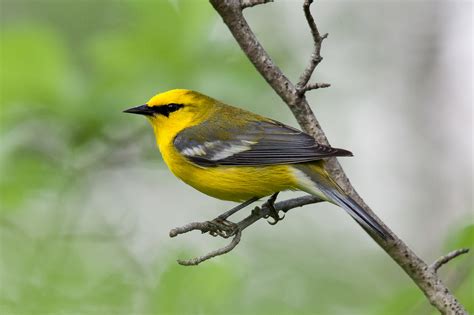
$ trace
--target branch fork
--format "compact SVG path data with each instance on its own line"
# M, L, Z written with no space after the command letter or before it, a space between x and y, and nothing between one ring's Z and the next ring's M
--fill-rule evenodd
M323 200L313 196L307 196L296 198L274 203L276 194L261 206L254 208L249 216L237 223L232 222L227 220L227 216L228 211L212 220L203 222L193 222L183 226L172 229L169 233L170 238L196 230L199 230L203 234L207 233L212 236L216 237L218 236L226 239L234 236L229 244L223 247L208 253L202 256L184 260L182 259L178 260L178 263L185 266L197 265L202 262L217 256L225 254L229 252L237 246L240 242L243 230L261 219L273 218L274 222L268 221L270 225L274 225L284 217L278 217L278 212L281 211L285 213L292 209L306 205L323 201ZM225 219L221 218L225 215Z

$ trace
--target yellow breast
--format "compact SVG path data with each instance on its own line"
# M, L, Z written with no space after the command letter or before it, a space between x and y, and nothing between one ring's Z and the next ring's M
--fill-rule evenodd
M255 197L262 197L267 196L279 191L293 189L297 189L294 175L289 167L284 165L277 165L254 167L238 167L230 166L204 167L198 166L190 162L178 152L171 143L166 144L158 144L165 162L171 171L179 178L189 185L202 192L210 196L220 199L240 202Z

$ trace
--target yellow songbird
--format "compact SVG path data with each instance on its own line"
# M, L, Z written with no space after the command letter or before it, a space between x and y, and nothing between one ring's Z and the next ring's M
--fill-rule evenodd
M165 162L173 173L179 178L196 189L208 195L219 199L242 202L251 201L286 190L300 190L319 197L343 208L359 223L366 228L374 231L382 238L388 238L388 232L338 186L325 170L323 158L338 156L352 156L352 152L319 144L310 135L271 119L226 104L197 92L183 89L175 89L154 96L144 105L124 110L128 113L144 115L149 119L155 134L157 144Z

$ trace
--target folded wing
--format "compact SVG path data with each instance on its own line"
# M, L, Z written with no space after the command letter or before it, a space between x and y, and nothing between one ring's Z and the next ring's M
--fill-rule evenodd
M301 131L272 120L256 121L248 121L240 127L230 126L224 123L209 122L184 129L174 138L174 144L177 150L195 164L202 166L216 166L220 165L235 166L250 166L303 163L336 156L352 156L351 152L342 149L334 148L317 143L313 137Z

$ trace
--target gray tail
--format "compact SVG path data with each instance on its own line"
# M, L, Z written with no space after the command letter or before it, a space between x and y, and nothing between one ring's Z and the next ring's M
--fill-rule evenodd
M319 186L319 189L333 202L345 210L360 224L367 229L371 230L375 232L382 238L386 240L391 237L387 230L383 227L376 221L354 200L350 197L343 193L333 188L323 187Z

